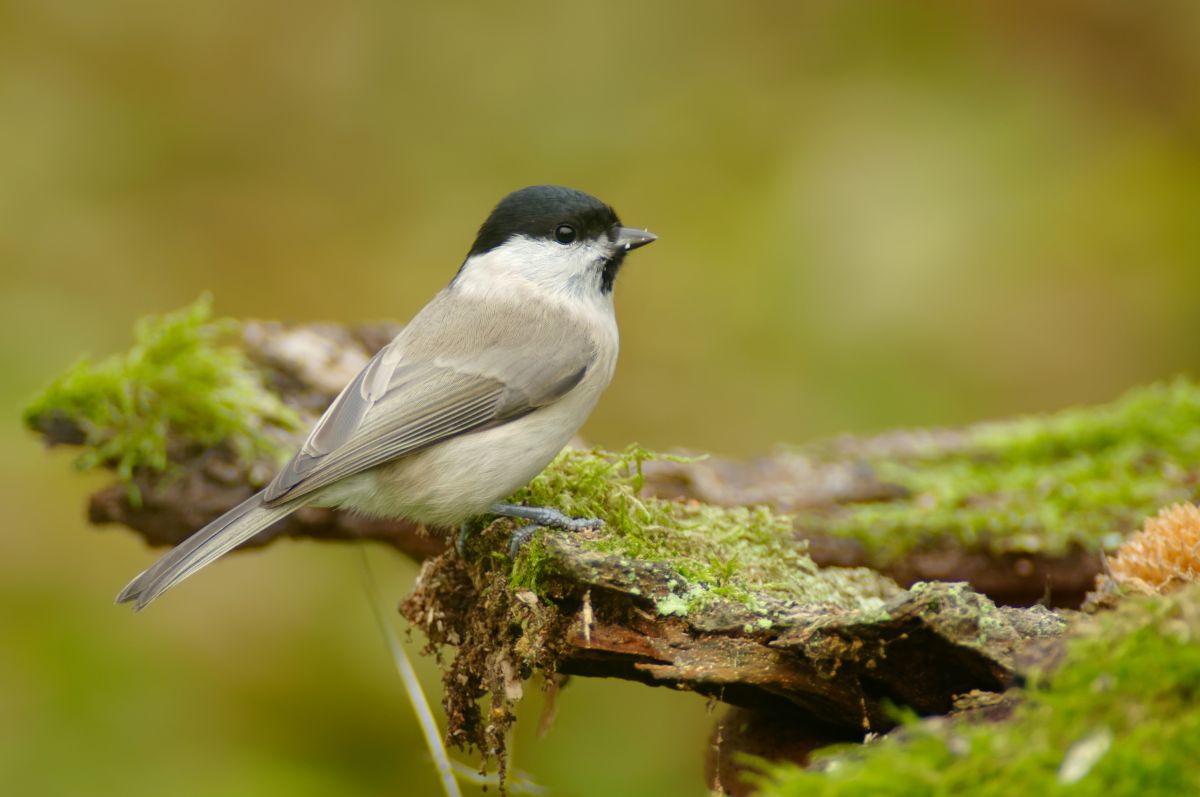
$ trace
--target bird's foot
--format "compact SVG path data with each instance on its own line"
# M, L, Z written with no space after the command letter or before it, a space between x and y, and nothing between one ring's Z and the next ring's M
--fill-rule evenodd
M598 518L571 518L560 511L552 508L542 507L530 507L510 504L496 503L490 509L490 513L506 517L529 520L538 525L568 531L582 531L588 529L600 528L604 526L604 521Z
M603 527L604 521L598 518L572 518L553 508L541 507L529 507L510 504L499 503L493 505L490 510L494 514L506 517L530 520L531 523L515 530L510 540L509 549L510 556L514 557L531 538L536 531L542 528L553 528L565 531L575 532Z

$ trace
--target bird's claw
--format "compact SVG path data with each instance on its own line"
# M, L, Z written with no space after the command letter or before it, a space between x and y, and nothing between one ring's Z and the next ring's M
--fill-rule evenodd
M552 521L544 521L541 525L547 526L565 531L578 532L589 530L602 528L605 524L603 520L599 518L573 518L558 513L559 516Z
M509 541L508 551L510 559L515 559L523 547L528 544L535 532L546 527L536 524L529 524L516 529L512 534Z

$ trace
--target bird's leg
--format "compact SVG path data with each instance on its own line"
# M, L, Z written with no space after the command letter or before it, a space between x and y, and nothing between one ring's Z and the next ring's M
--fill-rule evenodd
M510 555L514 556L539 528L549 527L567 531L579 531L601 527L605 524L600 518L572 518L553 508L541 507L531 507L502 503L495 503L490 508L490 512L495 515L532 521L531 523L515 530L510 540Z
M455 549L460 559L466 560L466 548L468 540L473 529L473 524L469 521L461 523L455 539Z

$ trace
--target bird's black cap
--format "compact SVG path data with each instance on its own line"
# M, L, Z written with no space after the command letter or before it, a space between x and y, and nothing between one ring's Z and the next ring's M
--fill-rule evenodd
M612 208L590 194L563 186L539 185L520 189L503 198L480 228L469 256L485 253L502 244L514 235L524 235L534 238L552 238L559 225L567 224L573 227L581 239L600 237L621 223Z

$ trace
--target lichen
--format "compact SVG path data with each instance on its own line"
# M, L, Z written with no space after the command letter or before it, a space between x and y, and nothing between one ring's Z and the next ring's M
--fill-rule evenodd
M1183 379L1134 390L1111 404L976 426L966 431L965 445L946 451L934 442L902 458L866 457L881 479L905 487L907 499L847 506L831 516L810 512L797 515L798 525L830 535L848 537L863 543L875 566L886 566L916 549L956 547L998 554L1029 553L1057 556L1074 549L1111 550L1148 515L1164 504L1200 498L1200 386Z
M764 599L827 604L856 608L879 606L879 589L855 570L820 570L807 554L806 544L794 536L791 519L764 507L728 508L642 496L642 464L661 455L635 445L620 452L568 448L526 488L510 499L517 502L554 507L573 517L597 517L605 522L599 533L579 538L588 549L636 562L659 563L675 572L671 593L654 599L661 614L685 615L719 600L736 602L753 612L765 615ZM538 590L556 561L535 543L519 556L513 570L512 587Z
M818 771L803 770L793 765L769 765L760 797L850 797L872 795L970 794L982 797L1023 794L1119 797L1148 794L1200 794L1200 711L1200 588L1193 586L1170 596L1128 600L1116 611L1084 620L1069 645L1063 663L1053 670L1032 673L1023 700L1010 719L1000 722L919 722L913 716L902 731L865 747L830 749L818 757Z
M213 319L208 295L173 313L141 319L135 327L135 343L127 352L96 361L82 358L35 397L23 411L23 420L30 429L41 430L56 424L71 424L81 432L83 449L75 461L79 469L112 468L127 485L138 471L166 472L171 468L172 452L193 446L206 447L228 444L243 461L252 461L263 455L278 459L287 453L283 431L299 428L299 416L264 385L261 376L235 342L239 325L231 319Z

